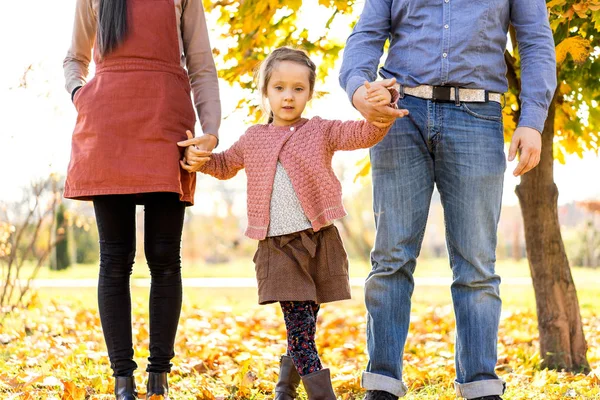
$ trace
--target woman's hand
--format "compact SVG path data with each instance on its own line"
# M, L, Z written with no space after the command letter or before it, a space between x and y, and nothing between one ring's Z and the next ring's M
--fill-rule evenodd
M185 170L191 173L196 172L207 162L210 160L210 156L217 143L217 136L207 133L199 137L193 137L192 131L187 130L186 133L188 139L177 143L179 147L185 147L184 157L180 162L181 167Z

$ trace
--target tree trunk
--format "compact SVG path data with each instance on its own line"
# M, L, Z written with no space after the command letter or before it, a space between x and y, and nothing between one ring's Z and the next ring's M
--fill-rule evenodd
M519 199L523 217L527 254L535 293L540 337L540 352L542 359L542 367L547 368L588 373L590 369L586 356L587 346L584 335L576 290L563 244L558 217L558 189L553 179L553 153L554 121L557 98L556 93L549 110L548 117L542 137L542 150L540 164L521 178L521 182L516 188L516 193Z
M58 207L51 235L51 240L56 243L55 247L51 250L50 263L50 270L63 270L68 268L72 264L73 258L72 234L69 232L71 229L66 218L66 208L62 202Z

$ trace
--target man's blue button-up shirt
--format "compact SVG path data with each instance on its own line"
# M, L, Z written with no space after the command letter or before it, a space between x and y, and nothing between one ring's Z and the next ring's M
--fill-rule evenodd
M504 58L509 22L515 27L521 60L522 104L519 126L527 126L542 132L549 105L556 86L556 68L554 42L548 19L548 13L545 0L366 0L363 12L345 47L340 82L351 99L354 93L365 80L374 81L386 39L390 38L390 46L385 63L378 73L384 78L394 78L406 87L414 87L420 85L447 85L488 90L502 94L507 91L506 66Z

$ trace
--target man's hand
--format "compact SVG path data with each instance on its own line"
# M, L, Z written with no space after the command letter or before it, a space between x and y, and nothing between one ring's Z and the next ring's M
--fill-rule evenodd
M537 166L540 160L541 146L541 133L534 129L527 127L518 127L514 132L509 150L508 161L513 161L518 151L519 155L519 162L513 173L514 176L519 176L524 174Z
M392 124L396 118L401 118L409 114L408 110L404 109L396 109L387 105L381 106L376 106L367 99L367 85L374 89L378 86L382 86L386 88L394 86L396 82L395 78L394 78L369 83L367 82L358 88L353 95L352 102L355 107L367 121L380 128L385 128Z
M371 85L369 82L365 81L364 85L366 89L366 94L365 99L371 103L375 106L383 106L390 105L392 98L390 91L383 85Z
M205 163L209 161L213 150L217 143L217 136L210 134L205 134L199 137L193 137L193 135L189 129L186 133L188 139L177 143L179 147L185 147L184 159L179 161L182 168L189 172L197 172Z

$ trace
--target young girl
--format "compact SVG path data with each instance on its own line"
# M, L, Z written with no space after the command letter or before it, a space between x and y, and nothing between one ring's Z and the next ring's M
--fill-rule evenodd
M253 126L229 149L222 153L212 155L207 163L200 167L207 154L193 150L193 139L179 143L187 148L182 167L190 171L197 170L220 179L231 179L241 168L246 168L247 175L248 237L260 240L254 257L260 304L280 302L287 330L288 352L281 359L279 382L275 386L275 400L294 399L301 379L310 400L334 400L335 396L331 384L329 370L322 367L314 341L319 304L351 298L348 274L348 261L338 230L331 222L346 215L342 204L341 186L331 167L332 156L336 150L351 150L373 146L383 138L389 128L378 128L365 121L346 122L326 120L316 117L309 120L301 117L305 107L312 96L315 83L315 65L303 51L283 47L271 52L259 70L259 88L263 97L268 100L270 119L268 124ZM368 95L371 102L393 105L392 91L374 84ZM407 111L398 109L398 115L403 116Z
M145 254L151 274L148 372L146 398L154 395L168 397L167 375L170 371L182 300L180 249L185 208L193 202L196 176L180 168L182 153L175 143L185 138L184 131L193 129L196 117L190 94L191 89L205 135L197 139L200 149L211 151L216 144L220 118L218 83L201 0L77 0L71 46L64 61L66 87L78 112L64 194L67 198L93 201L100 242L100 262L98 292L99 313L114 379L116 400L137 400L132 333L130 279L136 251L136 204L145 204L144 238ZM88 69L92 56L96 65L95 76L87 81Z

